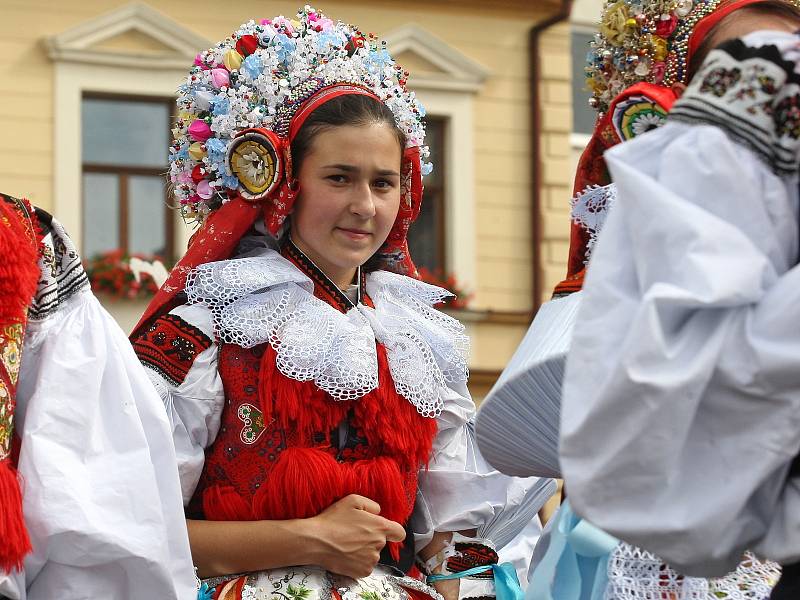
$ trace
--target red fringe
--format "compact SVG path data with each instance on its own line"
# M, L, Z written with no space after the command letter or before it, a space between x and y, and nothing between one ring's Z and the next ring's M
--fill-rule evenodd
M314 448L288 448L281 453L269 476L253 498L253 511L258 518L279 520L298 518L308 518L318 515L335 502L348 494L352 486L351 479L352 475L346 464L340 464L327 452Z
M278 370L276 362L277 354L270 345L266 345L259 372L259 397L265 422L269 422L272 418L278 419L281 428L294 430L302 437L312 436L314 432L326 432L336 427L346 416L351 406L350 402L333 402L329 395L319 388L311 381L301 382L287 377Z
M38 245L35 236L35 228L31 230L15 209L0 199L0 256L4 257L0 263L0 328L13 324L24 323L28 308L36 290L39 277L38 256ZM7 573L14 569L21 570L25 555L32 550L22 511L22 497L18 475L11 461L7 458L0 462L0 568ZM0 372L0 376L10 388L11 397L1 401L8 404L6 410L12 414L15 408L15 392L7 373ZM0 452L12 449L0 448Z
M232 486L218 486L214 485L207 488L203 493L203 510L205 517L210 520L237 521L246 521L257 520L251 508Z
M9 573L12 569L21 570L24 558L32 549L29 537L26 529L22 511L22 500L19 481L15 470L8 459L0 462L0 515L0 569Z
M4 257L0 263L0 323L4 324L23 322L32 299L36 291L39 276L38 259L38 250L36 242L27 232L27 227L15 209L0 199L0 256Z
M379 387L355 402L334 401L312 382L299 382L283 375L276 367L276 351L266 344L259 371L259 397L265 421L276 418L283 429L291 432L294 439L311 440L315 432L328 432L336 428L352 409L358 427L362 429L373 457L352 462L338 463L331 448L289 447L281 452L260 489L254 494L251 507L247 508L247 501L230 488L210 487L203 496L206 518L240 519L249 512L254 519L289 519L315 516L346 495L356 493L372 499L381 505L381 516L404 524L410 516L416 495L417 471L427 464L437 427L434 419L421 417L414 406L395 391L384 347L378 344ZM393 555L399 553L400 544L390 546Z

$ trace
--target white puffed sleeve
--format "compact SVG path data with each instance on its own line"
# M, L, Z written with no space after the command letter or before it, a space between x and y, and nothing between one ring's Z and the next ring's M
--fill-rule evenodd
M563 396L560 451L566 489L575 510L609 533L656 553L685 575L719 576L735 568L745 548L761 548L767 558L797 560L800 553L800 520L797 516L798 494L793 486L781 493L789 462L800 447L800 387L798 320L800 316L800 274L790 269L798 258L797 175L778 177L762 160L716 127L673 122L605 154L619 192L590 263L567 366ZM794 536L793 551L779 550L775 521L783 521L784 536ZM791 496L793 519L785 509Z
M478 529L478 537L488 537L500 547L510 541L536 517L536 513L546 497L536 506L531 505L532 495L541 492L541 486L549 481L536 478L518 478L505 475L493 469L480 454L475 438L473 421L475 408L465 384L452 384L441 391L444 408L437 420L439 431L434 441L432 457L428 468L420 472L417 502L411 524L418 550L426 545L435 531L455 531ZM555 488L554 483L547 497L551 495Z
M158 598L185 600L195 595L192 564L169 425L161 403L124 334L88 289L75 293L47 318L29 322L24 343L17 398L16 427L22 443L18 465L23 484L23 508L34 551L25 559L24 574L0 582L0 595L30 600L97 598L143 599Z
M212 341L208 347L197 353L186 373L171 377L158 364L159 360L148 360L145 354L140 352L140 358L163 402L170 422L177 460L184 504L188 504L198 483L204 465L205 449L213 443L219 431L221 414L224 406L224 390L217 368L218 346ZM212 313L207 307L199 305L179 305L168 314L179 318L181 322L202 332L209 340L213 340Z

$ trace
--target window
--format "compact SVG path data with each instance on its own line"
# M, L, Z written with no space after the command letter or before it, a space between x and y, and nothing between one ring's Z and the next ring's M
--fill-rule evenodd
M585 80L585 70L587 54L590 50L590 43L594 38L594 31L581 29L573 29L571 36L572 66L573 131L573 133L591 135L593 131L597 114L588 104L591 95L586 87Z
M170 259L173 251L173 219L168 205L165 174L169 168L167 162L173 100L83 94L81 105L82 149L83 255L88 258L117 248L127 254L140 253Z
M430 149L431 155L429 159L433 164L434 170L424 178L424 195L420 213L417 220L410 229L408 239L412 257L417 267L424 267L434 272L444 271L446 263L445 250L445 210L444 199L445 165L444 146L446 119L439 117L426 117L426 142Z

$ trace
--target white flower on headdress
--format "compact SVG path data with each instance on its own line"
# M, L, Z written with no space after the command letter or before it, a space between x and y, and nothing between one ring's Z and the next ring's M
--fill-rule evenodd
M657 114L653 113L649 113L643 115L636 119L632 126L634 135L637 136L659 127L664 123L664 118Z

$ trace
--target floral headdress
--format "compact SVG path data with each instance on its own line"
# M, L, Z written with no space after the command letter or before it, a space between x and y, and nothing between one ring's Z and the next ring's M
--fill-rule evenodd
M607 112L609 105L622 91L640 81L668 87L677 82L686 84L689 55L700 37L695 30L700 21L719 10L734 10L764 0L605 0L599 31L596 35L587 58L587 86L592 93L589 103L601 113ZM786 0L793 4L800 5L799 0Z
M263 219L269 234L279 238L299 192L292 170L291 143L307 117L322 104L340 95L365 95L388 106L406 139L401 168L401 199L397 217L386 241L375 255L380 268L413 277L419 276L408 249L407 231L419 214L422 198L422 176L430 172L429 151L424 144L424 108L406 87L408 73L395 63L383 43L371 34L365 35L355 27L330 19L306 5L292 21L282 16L243 24L234 34L197 56L186 82L179 88L177 101L179 112L170 153L170 178L184 219L201 223L184 257L178 262L136 326L133 336L163 311L175 305L191 271L201 264L230 258L243 234L259 219Z
M350 25L333 21L307 5L292 20L283 17L247 22L232 35L198 56L186 82L179 87L177 103L179 111L170 153L170 176L184 219L202 222L213 209L238 195L251 200L261 199L274 191L269 185L280 185L281 170L291 169L290 157L281 155L288 148L289 124L304 102L326 87L349 83L382 101L393 113L397 124L407 136L407 147L420 147L422 161L430 155L424 143L423 107L406 87L408 73L395 63L383 43ZM243 131L260 128L273 132L278 139L271 142L278 152L262 152L257 145L242 142L243 148L236 149ZM432 166L423 162L422 173L427 175Z

